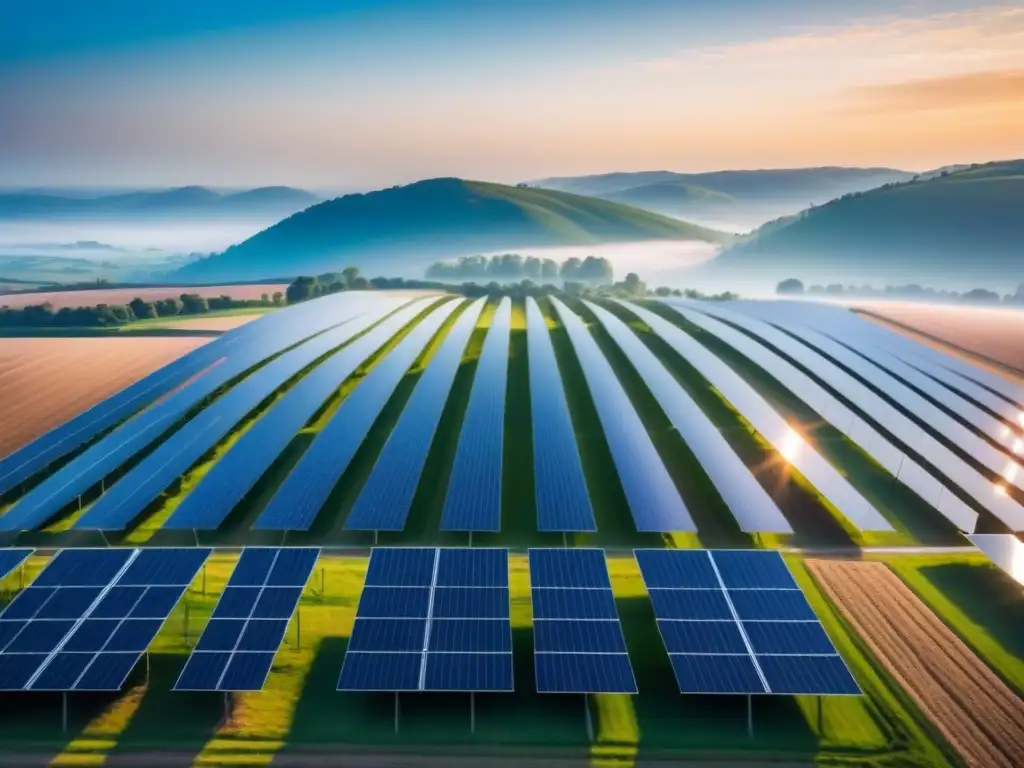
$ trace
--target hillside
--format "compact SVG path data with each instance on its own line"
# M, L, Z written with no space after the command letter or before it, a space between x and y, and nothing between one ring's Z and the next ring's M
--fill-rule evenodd
M986 287L1010 291L1024 276L1024 160L975 166L932 178L903 183L845 197L810 210L790 220L767 225L746 240L726 250L701 270L705 274L732 274L772 281L792 277L814 282L917 282L943 288Z
M320 198L303 190L286 187L263 187L235 193L223 194L201 186L189 186L167 190L131 192L90 197L50 194L18 193L0 194L0 218L70 218L103 217L237 216L274 212L285 215L318 202Z
M352 264L374 274L420 276L432 260L495 250L535 247L652 240L698 240L708 242L727 242L728 235L620 204L555 191L523 188L449 178L428 180L376 192L349 195L328 201L298 213L220 254L187 265L175 273L175 279L202 281L221 279L238 280L326 272Z

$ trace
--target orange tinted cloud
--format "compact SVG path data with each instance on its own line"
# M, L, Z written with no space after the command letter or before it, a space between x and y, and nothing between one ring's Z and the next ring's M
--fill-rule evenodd
M1024 102L1024 68L972 73L853 88L846 93L854 110L883 111L904 110L913 111L958 109L994 104L1015 103Z

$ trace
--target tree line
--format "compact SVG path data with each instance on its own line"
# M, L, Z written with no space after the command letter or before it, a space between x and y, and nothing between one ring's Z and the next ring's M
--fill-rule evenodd
M478 280L488 279L497 282L519 281L526 279L533 281L548 279L559 279L566 281L602 284L611 284L615 278L611 262L601 257L588 256L582 259L573 257L560 263L548 258L541 258L513 253L506 253L488 257L483 255L469 256L453 261L438 261L429 266L426 272L427 278L439 279Z
M1015 293L1002 296L994 291L978 288L963 292L940 290L915 284L888 286L877 288L870 285L854 286L845 286L837 283L825 285L815 284L805 288L804 283L795 277L781 281L776 288L776 294L783 295L840 296L860 298L889 298L947 302L956 302L995 305L1003 304L1024 306L1024 281L1019 285Z
M63 328L102 327L116 327L141 320L201 315L205 313L235 309L280 306L284 305L285 297L281 291L272 294L264 293L259 300L236 299L226 295L206 298L198 294L185 293L176 298L148 301L137 296L125 305L101 304L92 306L55 308L49 302L17 308L5 306L0 307L0 327Z

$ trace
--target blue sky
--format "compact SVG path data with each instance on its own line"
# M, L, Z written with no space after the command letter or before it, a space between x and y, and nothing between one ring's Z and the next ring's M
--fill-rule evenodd
M547 175L660 168L686 170L831 164L897 165L912 168L1022 154L1019 103L1024 95L1024 14L1017 3L946 1L832 3L813 0L446 0L278 0L96 0L4 3L0 12L0 186L60 185L155 186L194 183L228 186L283 183L333 190L365 189L441 174L510 181Z

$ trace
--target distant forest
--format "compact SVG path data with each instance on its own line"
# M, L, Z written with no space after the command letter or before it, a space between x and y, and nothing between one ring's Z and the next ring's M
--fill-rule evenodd
M577 282L597 284L610 284L614 282L614 271L608 259L589 256L583 259L569 258L560 264L551 259L526 256L514 253L506 253L489 257L481 255L463 257L455 261L438 261L428 267L426 274L427 278L443 280L482 280L505 282L526 279L534 280L559 279L568 282Z
M954 302L993 305L1003 304L1024 306L1024 282L1019 285L1015 294L1008 294L1004 296L990 290L979 288L963 292L940 290L915 284L892 286L877 288L870 285L854 286L844 286L838 283L825 285L815 284L805 288L803 282L795 278L790 278L779 283L776 289L777 295L839 296L861 298L886 298L940 302Z

